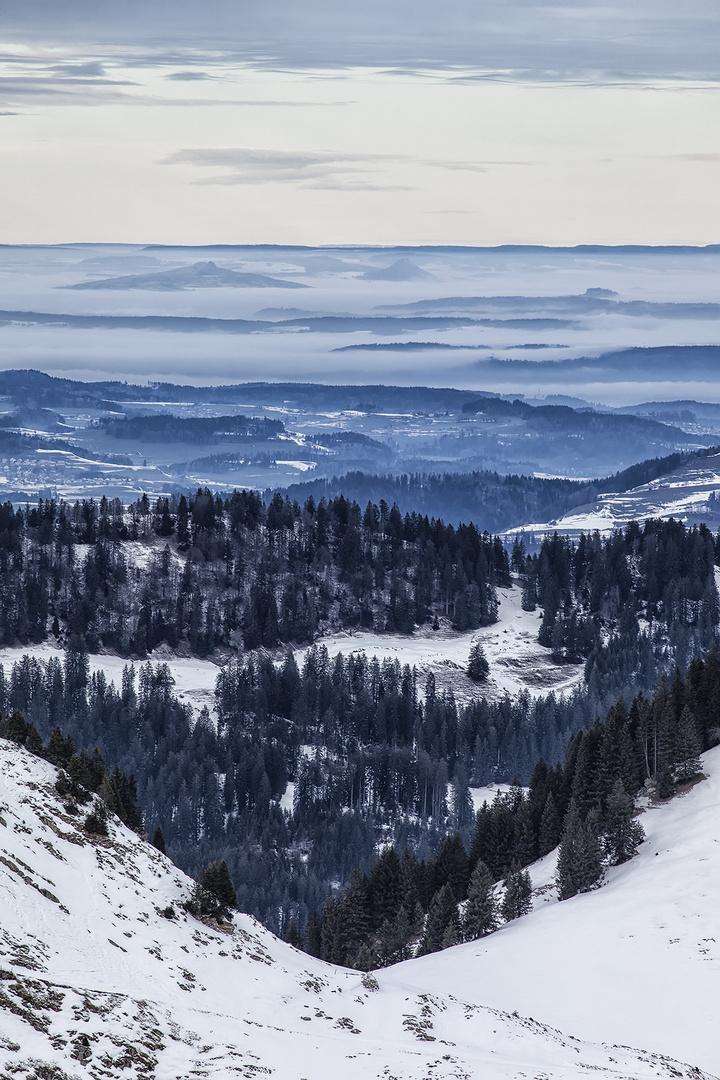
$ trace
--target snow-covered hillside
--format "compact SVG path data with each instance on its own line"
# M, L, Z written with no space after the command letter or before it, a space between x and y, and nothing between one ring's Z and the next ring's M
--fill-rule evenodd
M537 901L534 913L509 924L493 936L395 967L386 977L419 986L432 985L438 993L451 992L462 998L520 1012L586 1039L600 1039L643 1047L681 1058L705 1069L720 1071L720 1044L716 1013L720 999L720 928L718 922L720 887L720 751L718 747L703 757L707 779L668 803L648 808L641 818L647 837L637 858L609 872L607 883L598 890L560 903ZM553 855L530 870L535 886L550 878Z
M714 455L706 458L693 459L674 471L623 493L612 493L600 496L596 503L576 508L557 520L541 523L529 523L518 529L506 530L509 536L521 533L543 534L554 531L572 536L597 530L602 534L607 534L633 520L643 522L648 518L673 518L691 523L703 520L712 527L718 525L720 506L715 499L720 492L720 455Z
M538 1022L462 1001L462 994L476 998L481 981L491 1004L499 997L491 981L481 980L473 946L372 978L321 963L276 940L248 916L236 916L233 929L205 925L184 914L181 904L191 885L161 854L118 824L111 823L109 838L88 837L55 791L56 769L9 743L0 740L0 963L0 1075L3 1079L133 1077L173 1080L194 1076L214 1078L275 1076L279 1080L334 1080L338 1077L408 1080L432 1077L493 1080L527 1077L561 1080L599 1074L615 1078L685 1077L700 1080L707 1075L651 1053L578 1041ZM514 970L520 1012L527 975L521 962ZM578 958L576 982L587 980L586 957ZM455 985L439 990L452 969ZM653 971L646 994L654 1002Z

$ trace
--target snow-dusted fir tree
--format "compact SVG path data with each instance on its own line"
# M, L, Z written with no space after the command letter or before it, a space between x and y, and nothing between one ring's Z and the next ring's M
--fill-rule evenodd
M466 670L467 675L475 682L482 682L486 680L489 674L489 664L485 655L484 651L480 642L476 641L471 645L468 662Z
M529 913L532 908L532 885L529 871L514 867L508 874L505 880L505 890L501 906L501 913L507 922Z
M571 897L580 892L587 892L601 882L603 874L602 854L597 832L588 822L582 820L575 798L571 800L565 818L557 865L557 884L559 899L563 900Z
M626 792L621 780L618 779L607 801L603 825L603 846L610 865L618 865L627 861L635 855L645 836L642 826L634 818L634 800Z
M488 935L498 928L498 907L492 877L486 865L480 860L476 865L471 875L468 892L468 898L463 917L463 934L464 940L469 941Z

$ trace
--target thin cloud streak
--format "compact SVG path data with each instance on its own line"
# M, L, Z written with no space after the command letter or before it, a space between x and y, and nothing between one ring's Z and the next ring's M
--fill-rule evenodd
M206 148L202 149L185 149L168 154L160 163L166 165L187 165L203 168L217 168L230 170L220 175L199 178L194 183L206 186L261 185L271 183L293 183L307 187L335 190L415 190L417 186L396 183L378 184L367 182L362 176L386 165L418 165L450 170L485 173L492 168L512 166L534 166L537 162L527 161L497 160L482 162L445 161L437 159L418 159L410 155L378 154L351 154L316 151L265 150L246 148Z

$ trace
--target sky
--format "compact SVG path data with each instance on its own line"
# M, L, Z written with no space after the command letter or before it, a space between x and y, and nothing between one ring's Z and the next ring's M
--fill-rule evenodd
M720 241L717 185L720 178L720 18L715 0L629 0L624 3L564 0L549 4L533 0L367 0L269 0L261 5L243 0L122 0L0 0L0 243L94 242L340 244L706 244Z

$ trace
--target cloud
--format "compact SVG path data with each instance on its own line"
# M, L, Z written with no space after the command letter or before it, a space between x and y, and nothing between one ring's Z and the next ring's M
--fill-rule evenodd
M80 61L50 62L43 56L0 56L0 107L28 102L48 105L57 104L98 105L117 104L159 107L197 107L210 108L215 106L308 108L341 106L351 103L344 101L329 101L192 97L177 97L141 91L145 75L139 81L116 72L118 68L133 68L133 64L111 58ZM191 69L169 73L164 76L168 80L186 82L208 81L220 78L202 69ZM158 58L153 56L150 66L158 66ZM177 64L177 57L172 58L173 67Z
M105 79L106 75L105 67L103 63L97 61L71 62L51 65L47 70L57 73L62 76L73 77L78 77L96 79L100 78Z
M271 183L287 183L298 184L307 189L348 190L366 191L375 190L414 190L414 185L380 182L373 178L388 165L418 165L457 171L464 170L481 173L497 167L534 165L532 161L447 161L431 159L420 160L408 155L345 153L325 151L296 151L243 148L199 148L179 150L162 159L161 163L168 165L190 165L198 168L221 170L213 175L200 178L194 182L201 185L261 185Z
M164 76L167 80L188 82L209 80L213 78L210 74L202 70L185 70L168 73Z
M294 151L241 148L189 149L177 151L162 159L162 164L183 165L224 170L216 175L200 178L196 183L207 185L262 185L270 183L287 183L298 184L304 188L326 190L411 190L409 186L380 182L373 178L386 164L413 160L399 155L337 153L320 151Z
M468 171L482 173L488 172L491 168L513 166L535 166L537 162L522 160L499 160L477 161L456 161L434 160L428 159L423 161L424 165L446 169L452 171Z
M264 3L229 0L103 0L0 0L3 38L8 41L53 42L79 48L102 41L109 50L171 52L188 57L201 51L252 60L262 66L284 64L304 68L395 65L399 68L488 71L595 80L658 77L718 79L717 57L720 52L720 21L715 0L633 0L487 0L371 0L274 0Z

